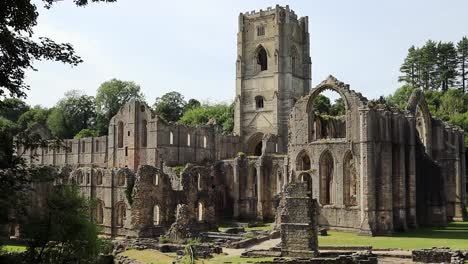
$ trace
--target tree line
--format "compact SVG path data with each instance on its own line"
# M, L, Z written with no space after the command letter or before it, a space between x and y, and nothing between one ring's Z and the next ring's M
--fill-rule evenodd
M408 53L400 69L401 74L399 81L424 90L437 90L446 91L450 88L459 88L464 92L468 92L468 37L463 37L456 45L451 42L445 42L439 41L437 44L435 41L429 40L421 47L412 46L408 49Z

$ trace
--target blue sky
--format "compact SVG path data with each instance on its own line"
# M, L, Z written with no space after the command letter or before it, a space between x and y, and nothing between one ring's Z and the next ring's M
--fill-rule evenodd
M50 62L35 63L38 72L28 72L26 81L32 86L26 102L35 105L53 106L67 90L77 89L93 96L101 83L112 78L134 81L140 85L148 103L152 104L156 97L173 90L180 92L188 99L193 98L203 101L230 101L234 97L237 20L240 12L262 9L279 4L283 6L287 4L300 16L308 16L311 42L312 72L313 87L331 74L369 98L390 94L400 85L397 81L401 64L410 45L422 45L428 39L456 42L468 33L468 0L437 1L433 0L351 1L339 0L268 1L250 0L228 1L202 0L192 1L122 0L112 4L93 4L85 8L76 8L70 0L59 2L50 10L43 9L41 0L33 0L40 8L36 36L47 36L59 41L72 43L85 62L76 67Z

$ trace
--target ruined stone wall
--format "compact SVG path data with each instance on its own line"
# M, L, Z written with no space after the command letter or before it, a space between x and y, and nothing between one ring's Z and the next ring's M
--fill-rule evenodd
M190 163L200 163L206 161L213 161L233 157L241 150L239 136L222 134L219 128L213 125L190 127L174 123L168 123L153 114L148 106L141 102L132 100L121 108L117 114L110 121L108 132L108 136L77 139L67 139L60 143L62 146L57 148L52 140L48 147L36 149L32 153L28 151L25 156L29 157L29 162L35 164L60 166L71 165L77 167L89 166L107 168L122 168L126 167L136 171L140 165L160 166L163 161L167 166L183 165Z
M291 113L288 155L290 160L289 173L298 180L307 182L312 196L317 199L321 208L320 224L337 229L347 229L369 234L385 234L418 226L418 222L431 225L444 223L446 219L461 219L465 189L465 166L462 161L465 157L462 132L457 128L436 120L431 117L422 93L416 91L410 100L407 110L403 111L368 101L335 78L330 77L309 92L308 96L299 99ZM334 90L342 96L346 107L346 136L323 138L316 136L316 124L311 103L314 97L326 89ZM443 190L439 196L429 196L439 190Z

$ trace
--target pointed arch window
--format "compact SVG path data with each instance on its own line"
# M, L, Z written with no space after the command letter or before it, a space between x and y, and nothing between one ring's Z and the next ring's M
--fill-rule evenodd
M142 147L147 147L147 120L143 120L142 125Z
M118 123L118 148L122 148L123 146L123 128L124 130L123 122L121 121L119 122Z
M263 109L264 107L264 98L261 96L256 96L255 99L256 105L256 109Z
M260 71L266 71L268 67L268 62L267 53L264 47L262 46L260 46L257 53L257 64L259 65L260 69Z

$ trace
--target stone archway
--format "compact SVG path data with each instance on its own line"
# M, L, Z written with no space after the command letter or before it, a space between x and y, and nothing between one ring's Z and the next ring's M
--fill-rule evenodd
M257 132L251 136L247 142L247 153L248 155L261 156L262 152L263 144L262 142L264 134L260 132Z

